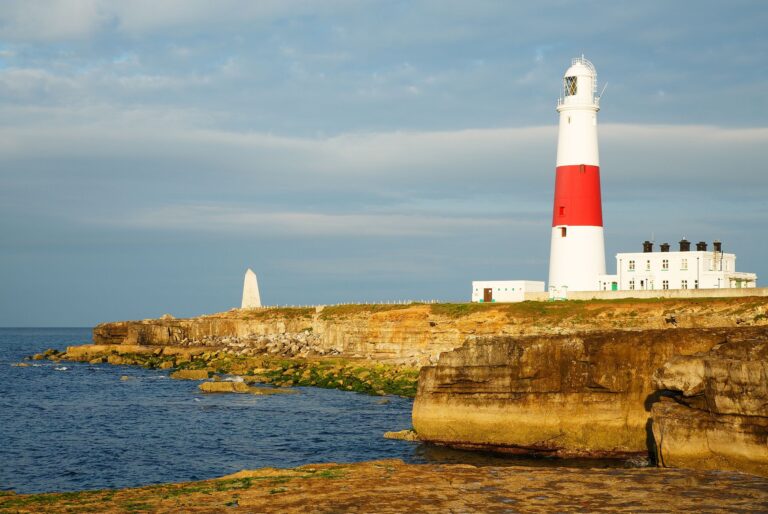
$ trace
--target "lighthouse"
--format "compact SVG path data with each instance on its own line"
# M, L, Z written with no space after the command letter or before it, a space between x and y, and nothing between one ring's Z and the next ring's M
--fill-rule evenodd
M559 296L566 296L568 291L589 291L598 289L598 275L605 274L605 260L597 129L597 113L599 109L599 98L597 94L597 74L594 65L583 56L573 59L563 78L563 90L557 104L557 110L560 116L559 123L549 276L549 288Z

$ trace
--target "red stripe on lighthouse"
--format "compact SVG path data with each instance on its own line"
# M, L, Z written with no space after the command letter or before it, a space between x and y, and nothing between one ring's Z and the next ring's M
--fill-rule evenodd
M553 226L565 225L572 226L603 226L602 217L601 196L599 167L590 165L569 165L556 167L556 177L553 220Z

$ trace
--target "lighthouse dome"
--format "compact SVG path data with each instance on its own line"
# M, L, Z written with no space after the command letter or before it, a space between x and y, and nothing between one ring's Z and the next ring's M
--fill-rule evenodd
M582 56L572 59L572 65L565 71L564 77L573 76L588 76L596 79L596 71L594 65L588 60Z
M583 56L572 59L571 65L566 71L563 77L563 87L562 94L558 102L558 109L566 105L589 105L595 108L599 108L599 100L595 95L597 88L597 74L594 65Z

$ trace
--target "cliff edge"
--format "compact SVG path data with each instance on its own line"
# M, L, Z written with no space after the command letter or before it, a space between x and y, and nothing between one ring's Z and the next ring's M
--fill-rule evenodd
M423 304L397 305L346 305L311 308L283 308L237 309L228 312L183 319L171 318L102 323L93 330L94 344L123 344L169 346L212 346L248 354L274 353L291 356L328 355L368 359L397 364L424 365L436 362L439 354L461 346L465 341L490 336L566 335L604 330L638 330L694 328L735 327L768 324L768 299L754 297L737 298L665 299L640 300L636 299L553 302L525 302L514 304Z

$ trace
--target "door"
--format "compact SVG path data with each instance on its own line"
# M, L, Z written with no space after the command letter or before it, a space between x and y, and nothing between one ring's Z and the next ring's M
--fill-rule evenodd
M483 302L491 302L493 301L492 294L492 288L484 288L483 298Z
M612 285L612 291L616 291L618 290L618 286L617 282L612 282L611 287Z

